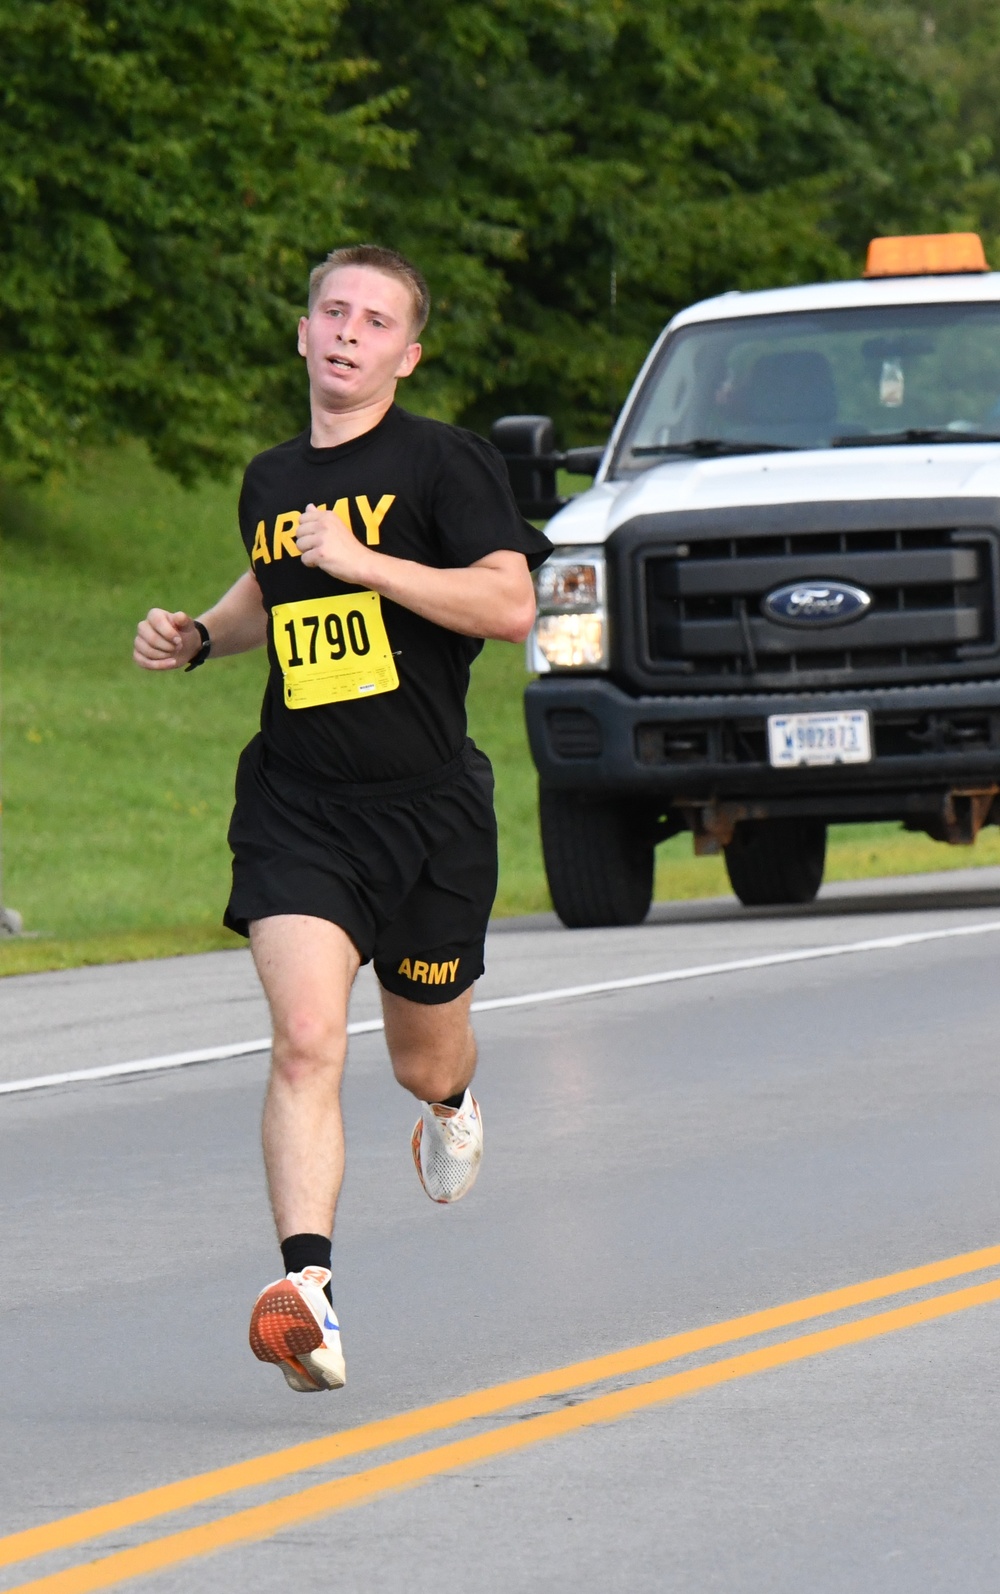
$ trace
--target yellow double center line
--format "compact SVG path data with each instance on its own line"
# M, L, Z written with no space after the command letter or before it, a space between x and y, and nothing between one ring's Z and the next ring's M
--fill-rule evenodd
M771 1368L786 1365L1000 1299L999 1278L609 1393L313 1486L286 1496L18 1586L8 1594L88 1594L229 1546L265 1537L289 1526L424 1481L432 1476L541 1442ZM243 1489L264 1485L313 1468L437 1432L544 1397L641 1371L685 1356L1000 1265L1000 1245L821 1294L452 1399L167 1485L0 1539L0 1567L63 1549Z

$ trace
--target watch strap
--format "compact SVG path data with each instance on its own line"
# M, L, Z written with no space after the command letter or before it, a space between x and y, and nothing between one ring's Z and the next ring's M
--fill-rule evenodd
M193 623L201 638L201 645L198 651L191 660L186 667L185 673L197 668L209 658L211 651L211 639L206 626L200 621L196 619Z

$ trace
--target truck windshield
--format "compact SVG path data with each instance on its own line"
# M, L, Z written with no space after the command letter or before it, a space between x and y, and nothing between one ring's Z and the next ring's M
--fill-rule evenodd
M656 366L651 370L616 448L611 475L624 477L676 457L807 448L892 442L987 440L1000 435L1000 303L977 302L800 312L721 320L687 326L668 339Z

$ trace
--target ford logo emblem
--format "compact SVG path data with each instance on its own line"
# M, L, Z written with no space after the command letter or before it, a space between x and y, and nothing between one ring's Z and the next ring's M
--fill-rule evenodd
M861 588L841 582L810 581L785 585L767 594L761 603L762 611L769 618L783 624L804 627L821 627L841 625L861 618L872 607L872 595Z

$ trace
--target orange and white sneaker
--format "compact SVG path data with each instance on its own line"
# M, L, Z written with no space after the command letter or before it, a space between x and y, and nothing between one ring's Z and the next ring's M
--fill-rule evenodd
M483 1152L483 1126L478 1104L468 1088L458 1109L439 1104L426 1104L413 1132L411 1146L417 1173L428 1196L437 1203L447 1204L459 1200L470 1190L478 1174Z
M249 1332L250 1348L260 1361L279 1364L289 1385L295 1391L310 1392L341 1388L345 1383L345 1367L338 1320L324 1292L331 1276L326 1268L308 1266L300 1273L293 1272L266 1287L257 1298L252 1311Z

